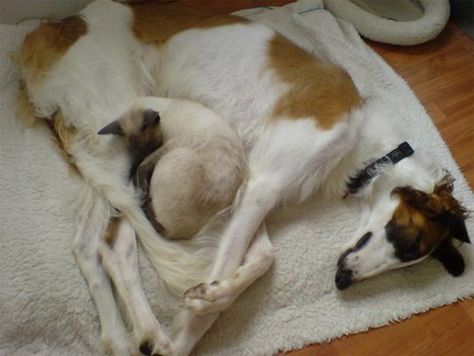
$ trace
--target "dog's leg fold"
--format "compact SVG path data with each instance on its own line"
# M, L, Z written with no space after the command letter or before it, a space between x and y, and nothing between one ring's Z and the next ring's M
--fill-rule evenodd
M101 241L100 250L104 266L113 281L119 295L122 300L131 323L133 331L133 336L136 353L139 349L142 354L149 355L156 354L165 355L174 354L172 343L162 329L155 317L149 305L140 282L137 259L137 249L135 232L127 219L121 219L118 226L116 234L111 242Z

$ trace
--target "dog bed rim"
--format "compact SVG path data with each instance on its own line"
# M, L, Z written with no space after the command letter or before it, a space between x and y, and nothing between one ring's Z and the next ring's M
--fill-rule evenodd
M324 0L325 8L331 12L337 17L352 23L358 32L365 37L371 40L398 45L416 45L430 40L436 37L442 30L445 26L449 18L450 9L449 4L449 0L418 0L423 7L424 13L419 19L411 21L395 21L382 18L363 9L350 0Z

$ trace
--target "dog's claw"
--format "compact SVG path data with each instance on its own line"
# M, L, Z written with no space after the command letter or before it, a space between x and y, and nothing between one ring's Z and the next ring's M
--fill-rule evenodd
M145 355L149 356L152 355L153 345L151 341L149 340L143 341L140 345L139 349L142 354Z
M152 356L163 355L175 355L175 350L174 345L171 340L168 339L165 335L155 334L155 335L146 333L148 334L141 339L141 341L137 344L139 350L142 355Z
M189 310L198 315L221 311L227 308L232 303L236 296L232 294L228 284L225 282L215 281L210 284L204 283L199 284L187 290L184 295L184 307Z

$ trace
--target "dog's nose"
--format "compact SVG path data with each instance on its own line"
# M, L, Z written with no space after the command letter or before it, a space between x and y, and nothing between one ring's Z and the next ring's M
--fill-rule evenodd
M339 290L343 290L349 287L352 283L352 271L347 269L339 269L336 274L335 281L336 286Z

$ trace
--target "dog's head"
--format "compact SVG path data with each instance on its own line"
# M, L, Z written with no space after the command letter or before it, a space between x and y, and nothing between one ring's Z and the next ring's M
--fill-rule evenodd
M380 202L372 209L368 223L356 244L342 253L338 261L338 270L336 276L336 285L338 289L344 289L348 287L354 282L365 279L390 269L395 269L421 262L430 255L439 260L450 274L457 276L463 273L465 265L462 256L452 244L454 239L470 243L465 224L467 215L466 211L452 195L453 189L451 177L447 176L437 184L432 192L428 193L406 186L393 189L390 196Z

